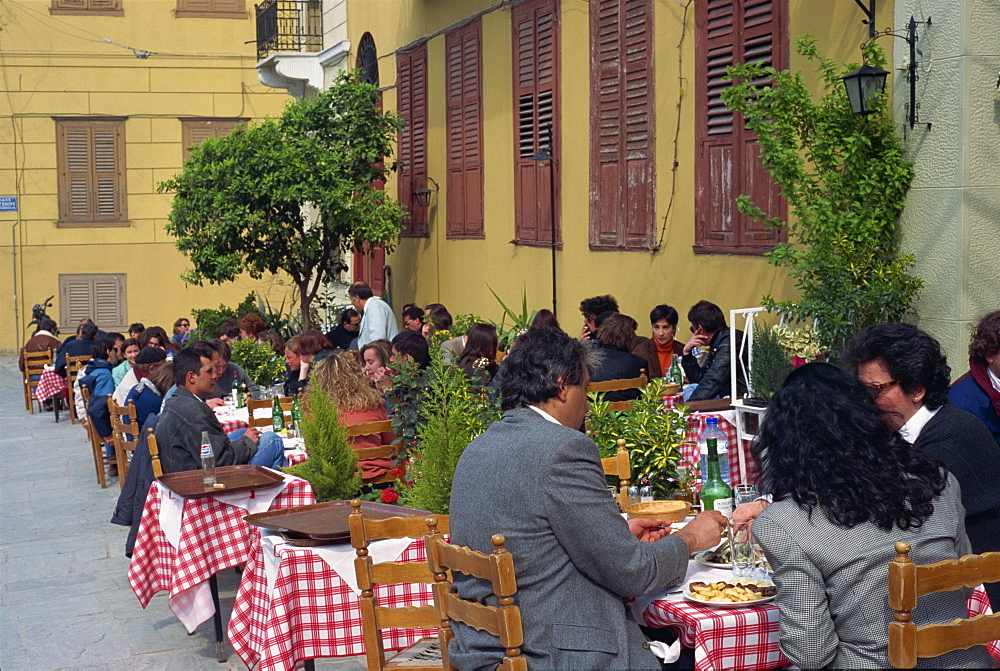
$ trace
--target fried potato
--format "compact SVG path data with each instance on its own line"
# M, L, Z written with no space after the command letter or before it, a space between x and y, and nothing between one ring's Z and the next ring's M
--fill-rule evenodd
M752 579L740 579L731 583L718 581L710 583L698 582L693 582L689 584L688 588L692 596L699 600L715 603L736 603L754 601L776 595L776 587L769 583Z

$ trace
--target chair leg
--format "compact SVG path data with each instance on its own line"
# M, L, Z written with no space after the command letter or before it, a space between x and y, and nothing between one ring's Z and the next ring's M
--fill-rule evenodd
M88 424L88 436L91 442L97 476L97 480L102 489L107 487L106 475L105 473L103 453L103 444L97 436L92 423Z
M124 488L124 483L126 478L129 464L124 451L121 447L117 438L115 441L115 461L117 466L120 490Z

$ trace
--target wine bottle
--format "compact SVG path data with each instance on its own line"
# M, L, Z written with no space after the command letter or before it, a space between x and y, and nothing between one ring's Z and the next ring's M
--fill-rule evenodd
M717 510L727 517L731 517L733 510L733 493L731 488L723 479L721 475L717 442L715 437L709 436L706 441L708 450L707 457L707 474L704 478L700 495L705 511Z

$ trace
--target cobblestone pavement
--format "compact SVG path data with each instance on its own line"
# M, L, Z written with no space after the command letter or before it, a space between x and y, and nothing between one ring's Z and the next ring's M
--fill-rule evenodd
M97 483L90 447L82 428L69 422L68 413L61 413L58 425L50 413L27 413L15 357L0 357L0 451L3 467L0 473L0 669L12 671L23 669L246 669L231 649L227 664L215 661L214 633L211 619L190 636L168 609L165 592L157 595L143 611L127 582L128 559L123 555L127 529L109 523L120 490L116 478L103 491ZM224 623L228 621L240 577L232 570L218 575ZM355 671L364 668L364 657L317 660L316 668Z

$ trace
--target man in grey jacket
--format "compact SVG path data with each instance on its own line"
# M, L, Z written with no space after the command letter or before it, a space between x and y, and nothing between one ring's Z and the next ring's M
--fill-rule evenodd
M556 329L532 329L520 337L499 370L504 416L467 447L457 465L450 504L451 542L487 553L492 550L491 534L502 533L513 556L524 635L522 650L531 668L653 668L659 666L623 599L644 595L677 583L684 579L690 553L716 546L726 519L716 512L703 513L678 532L666 536L659 520L624 520L607 489L596 444L577 430L586 414L589 347ZM449 660L460 669L494 667L505 655L497 638L455 622ZM489 583L455 574L455 584L463 597L484 601L489 594Z

